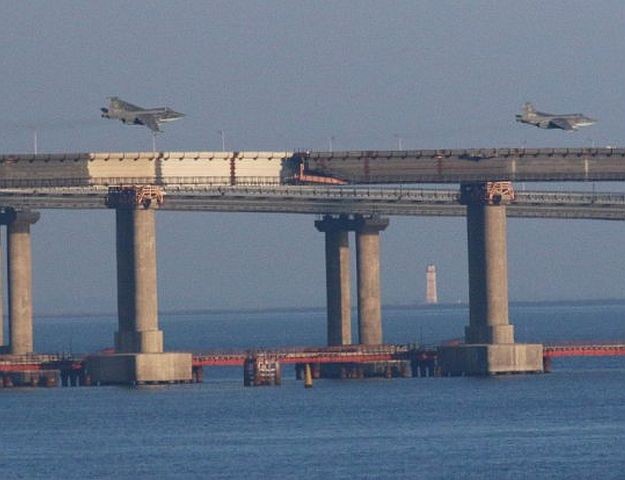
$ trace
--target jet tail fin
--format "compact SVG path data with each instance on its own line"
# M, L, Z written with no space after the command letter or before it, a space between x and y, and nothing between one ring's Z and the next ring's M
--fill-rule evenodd
M535 113L535 109L532 103L530 102L526 102L523 106L523 113L526 114L531 114Z

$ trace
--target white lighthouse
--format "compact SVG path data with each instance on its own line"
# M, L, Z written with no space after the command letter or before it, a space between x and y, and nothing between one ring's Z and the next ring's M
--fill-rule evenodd
M438 304L437 289L436 272L436 268L434 264L429 264L426 269L426 295L425 304Z

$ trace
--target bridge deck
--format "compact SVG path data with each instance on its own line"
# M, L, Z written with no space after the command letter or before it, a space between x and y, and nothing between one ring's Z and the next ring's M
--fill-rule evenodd
M465 216L466 208L458 203L458 190L444 190L404 188L274 186L252 187L205 187L165 189L165 201L161 209L176 211L264 212L311 214L342 214L430 216ZM518 191L514 202L507 207L508 215L512 217L578 218L625 220L625 193L552 192L547 191L533 192ZM0 206L21 209L104 209L107 188L100 186L95 187L0 189Z
M505 148L384 151L304 152L145 152L33 154L0 154L0 187L60 187L131 183L163 185L222 185L278 184L289 183L303 177L355 183L456 183L470 181L625 181L625 148Z
M306 171L312 174L329 176L351 183L452 183L471 181L590 181L625 180L625 148L502 148L387 151L313 152L302 154Z

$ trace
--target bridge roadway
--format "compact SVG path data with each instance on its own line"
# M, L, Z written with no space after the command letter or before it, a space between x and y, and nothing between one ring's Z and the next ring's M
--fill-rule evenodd
M167 188L162 211L267 212L305 214L342 214L428 216L465 216L467 207L459 204L459 192L455 190L444 190L405 188L394 188L301 186L217 187L206 186L192 188ZM507 207L507 216L514 217L597 219L608 220L625 220L625 193L598 193L539 191L535 192L517 191L515 200ZM18 209L101 209L106 208L104 199L108 189L102 185L93 187L0 189L0 206Z
M128 184L132 178L142 178L141 184L172 186L184 184L213 184L232 185L251 184L260 179L282 184L305 181L316 182L320 181L375 184L386 183L447 183L500 181L625 181L625 148L500 148L391 151L294 152L119 152L40 154L0 154L0 187L88 186L105 183L114 184L111 179L119 179Z
M335 178L351 183L448 183L494 181L625 181L625 148L500 148L385 151L308 152L294 155L302 157L306 172L312 175L321 175Z

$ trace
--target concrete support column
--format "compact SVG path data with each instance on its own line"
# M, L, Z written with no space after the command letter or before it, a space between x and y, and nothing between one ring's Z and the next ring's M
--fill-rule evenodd
M467 219L469 274L470 323L465 332L465 343L470 344L514 344L514 333L513 326L509 324L507 266L506 227L506 209L505 205L469 204L467 208Z
M506 204L514 200L514 191L510 181L461 184L460 202L467 206L470 314L469 326L465 330L465 345L443 346L438 348L438 367L443 375L489 375L519 373L537 373L543 371L543 347L539 344L514 344L514 331L508 317L507 255L506 236Z
M359 333L359 344L382 344L381 300L380 283L380 262L379 233L387 227L389 223L388 219L375 217L366 218L358 215L354 220L356 233L357 263L358 309Z
M8 351L8 347L4 341L4 296L3 281L2 277L4 274L3 268L0 268L0 354L5 353L5 351ZM3 251L2 245L0 242L0 266L2 265L2 261Z
M325 233L326 278L327 300L327 341L329 346L352 344L351 327L350 269L349 242L348 234L349 230L349 222L346 216L335 217L325 216L323 220L315 221L315 227L320 231Z
M115 340L116 351L122 353L159 353L163 351L163 333L158 328L157 272L156 263L155 210L151 208L135 207L137 208L116 208L116 227L118 314L119 328Z
M117 289L118 295L118 330L115 335L116 354L110 355L96 355L88 358L85 368L95 384L134 384L188 382L192 381L192 355L188 353L163 353L163 333L158 328L157 270L156 263L155 208L163 203L164 193L158 186L148 185L110 187L105 200L107 206L116 210Z
M10 209L0 215L0 224L7 224L7 258L8 274L7 278L8 290L9 324L9 332L10 342L8 350L10 354L25 354L33 352L32 286L32 263L30 226L38 221L40 213L31 211L17 211Z

